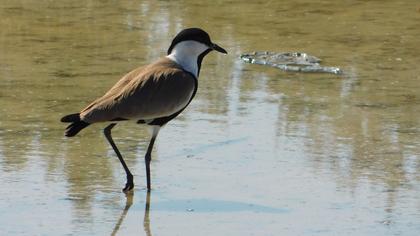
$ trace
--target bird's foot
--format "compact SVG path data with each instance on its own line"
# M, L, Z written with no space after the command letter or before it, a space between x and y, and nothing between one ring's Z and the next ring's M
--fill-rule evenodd
M130 192L134 187L134 185L131 181L131 183L126 183L125 187L121 190L125 193L126 193Z
M122 190L124 193L128 193L130 191L134 188L133 177L132 175L128 175L127 178L127 182L125 186Z

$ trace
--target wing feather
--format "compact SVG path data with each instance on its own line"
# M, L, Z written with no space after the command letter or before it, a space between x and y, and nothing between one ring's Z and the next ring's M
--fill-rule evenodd
M96 100L88 106L82 111L80 116L83 121L90 123L109 121L117 118L130 119L140 119L145 120L172 115L185 107L188 103L195 89L196 84L193 76L179 68L177 64L167 59L165 59L145 67L136 69L132 71L125 76L118 82L102 97Z

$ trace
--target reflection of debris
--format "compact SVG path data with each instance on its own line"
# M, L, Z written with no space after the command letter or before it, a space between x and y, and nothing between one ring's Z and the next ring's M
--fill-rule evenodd
M338 74L342 73L341 69L337 67L325 67L320 65L321 60L318 58L305 53L295 52L285 52L281 53L269 52L253 52L255 53L243 54L239 57L245 62L253 64L266 65L278 68L286 71L295 72L318 72Z

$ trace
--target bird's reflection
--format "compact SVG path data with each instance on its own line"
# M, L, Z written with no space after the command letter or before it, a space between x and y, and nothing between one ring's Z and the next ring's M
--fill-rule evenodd
M133 197L134 193L131 191L126 194L126 204L124 209L119 218L119 219L116 224L114 228L112 234L111 232L111 236L115 236L120 228L121 225L128 212L128 211L131 206L133 202Z
M117 235L121 225L123 222L129 210L133 203L133 199L134 193L131 191L126 194L126 203L125 207L122 212L111 234L111 236L113 236ZM150 220L149 216L150 206L150 192L147 192L146 196L145 207L143 222L143 224L144 230L147 236L152 236L150 228Z
M143 224L144 230L147 236L151 236L150 223L149 213L150 209L150 191L147 191L146 199L145 204L145 209L144 213Z

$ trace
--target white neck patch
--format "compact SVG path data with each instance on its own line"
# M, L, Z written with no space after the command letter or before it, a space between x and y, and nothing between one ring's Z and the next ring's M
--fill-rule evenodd
M209 47L202 43L196 41L188 40L189 41L184 41L177 43L172 50L171 54L166 57L174 61L178 64L185 70L192 73L198 78L198 63L197 65L198 56L208 49Z

